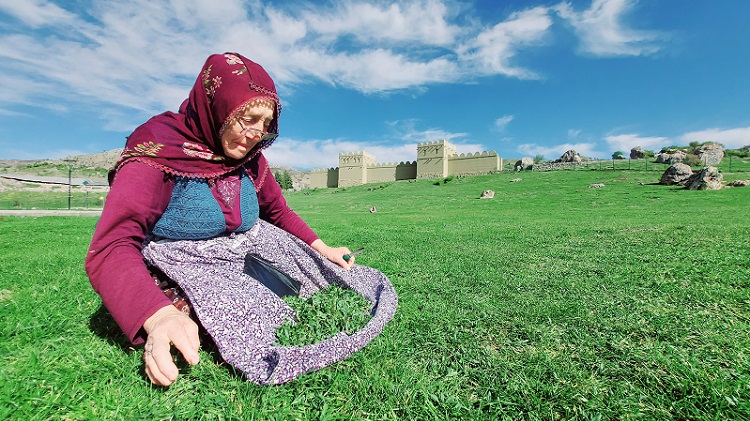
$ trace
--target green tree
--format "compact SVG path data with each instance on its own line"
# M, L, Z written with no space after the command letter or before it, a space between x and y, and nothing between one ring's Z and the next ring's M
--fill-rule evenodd
M281 188L285 190L293 188L293 180L287 170L282 173L278 171L274 173L274 177L281 187Z
M613 159L625 159L625 156L623 152L621 151L617 151L613 153L612 158Z

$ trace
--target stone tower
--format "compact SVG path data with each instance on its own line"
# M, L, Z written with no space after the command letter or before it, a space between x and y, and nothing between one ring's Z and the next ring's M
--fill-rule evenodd
M417 179L428 178L439 178L446 177L449 172L448 158L456 153L455 146L443 139L435 142L419 143L417 149L418 156L417 165Z
M367 152L361 152L339 153L339 176L338 187L348 187L367 183L367 170L369 166L375 166L375 157Z

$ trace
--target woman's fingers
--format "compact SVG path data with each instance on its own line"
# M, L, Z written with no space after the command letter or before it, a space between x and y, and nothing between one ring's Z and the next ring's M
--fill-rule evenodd
M170 349L169 340L165 338L164 339L156 338L150 338L147 342L144 354L145 370L147 375L152 383L163 386L168 386L172 384L177 377L179 372L176 366L172 360Z
M184 323L188 326L184 326L180 334L175 335L171 338L174 345L181 353L186 361L191 365L197 364L200 360L198 352L199 346L199 338L197 325L189 319L190 324Z
M173 360L171 352L171 344L175 346L189 364L194 365L200 361L198 352L200 344L197 324L185 314L177 310L172 305L161 309L148 319L144 327L147 331L148 335L144 351L145 371L152 383L164 386L169 386L175 381L179 374L179 370Z

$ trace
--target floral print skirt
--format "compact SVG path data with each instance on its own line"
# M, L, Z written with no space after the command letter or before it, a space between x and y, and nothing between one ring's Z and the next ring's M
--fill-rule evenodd
M147 242L143 250L146 262L164 275L156 278L173 280L180 288L174 289L165 283L162 289L168 294L176 294L173 302L177 305L186 301L179 294L181 289L190 305L185 311L195 317L212 338L224 360L243 373L246 379L257 384L278 384L290 381L305 373L318 370L343 359L361 349L382 332L387 322L393 318L397 307L397 296L389 279L378 270L357 264L348 271L331 262L296 237L262 220L258 220L249 231L203 240L164 240ZM258 256L300 284L300 297L306 298L333 284L356 291L372 304L373 316L363 328L351 335L342 332L315 344L301 347L272 345L276 340L275 329L294 315L292 309L276 294L244 271L247 253Z

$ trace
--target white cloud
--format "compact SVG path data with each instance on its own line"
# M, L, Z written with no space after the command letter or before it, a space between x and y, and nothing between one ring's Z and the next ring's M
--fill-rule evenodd
M411 89L417 92L437 83L471 83L482 77L496 75L520 78L537 78L536 72L515 63L519 55L546 42L553 24L552 8L536 7L509 14L504 20L480 24L480 17L472 16L470 7L446 0L371 2L359 0L340 0L327 7L308 2L283 3L242 0L187 0L178 2L167 0L99 0L83 11L71 7L66 10L45 0L0 0L0 11L23 23L0 32L0 115L19 114L19 106L42 107L59 112L86 113L104 121L104 128L128 131L152 115L167 109L175 110L189 90L205 57L214 52L238 51L261 63L273 76L282 94L292 91L297 85L321 81L366 93ZM589 10L578 13L565 3L554 9L571 22L589 50L597 54L643 54L655 39L654 33L630 30L622 22L622 17L631 5L630 0L595 0ZM461 147L483 149L478 145L464 143L467 134L429 131L415 131L403 140L408 145L445 138ZM496 121L496 130L504 129L514 116L504 116ZM330 141L314 141L312 145L324 151ZM598 44L590 44L598 35L603 41Z
M339 140L304 140L285 138L280 137L273 145L263 153L271 163L277 165L285 165L297 169L325 168L338 166L338 154L343 151L358 151L360 145L354 142Z
M533 71L515 66L510 61L522 48L541 44L552 22L547 8L538 7L532 9L512 14L509 18L480 33L472 39L466 41L457 48L459 59L468 63L472 66L471 71L490 75L499 74L521 78L534 78L538 77Z
M47 25L52 25L60 23L69 22L73 16L72 14L54 4L48 2L43 0L26 0L22 1L12 0L0 0L0 10L11 15L25 24L35 28Z
M517 147L517 151L524 156L535 157L533 156L539 155L543 156L545 160L552 160L557 159L563 155L567 150L575 150L579 155L592 158L601 158L606 157L606 153L601 152L596 150L596 144L592 143L567 143L558 145L545 146L534 144L522 144Z
M578 137L582 132L582 130L578 129L569 129L568 132L568 138L570 139L574 139Z
M354 37L362 44L389 42L406 43L417 43L427 45L447 46L452 44L459 28L449 23L449 10L443 2L434 0L417 1L386 4L375 4L356 1L341 1L332 11L322 10L318 7L313 10L308 10L301 14L301 18L306 22L311 31L338 40L342 35Z
M316 140L304 140L281 138L263 153L270 162L277 165L285 165L297 169L308 169L337 167L339 153L364 151L375 156L377 163L387 163L413 161L417 159L417 143L406 143L394 146L368 142L358 142L340 139Z
M701 143L706 142L716 142L722 144L725 148L732 149L738 149L744 146L750 145L750 126L745 128L723 129L714 128L705 130L686 133L680 137L683 143L697 142Z
M398 129L399 136L387 141L354 141L346 139L308 140L293 139L281 137L268 149L264 153L270 162L277 165L285 165L298 169L326 168L338 166L338 153L364 151L375 156L377 163L390 163L409 162L417 160L417 147L419 143L435 142L441 140L446 140L456 145L456 153L474 153L488 150L484 145L465 141L469 134L464 133L454 133L436 129L419 130L414 128L419 124L418 120L409 119L387 122L389 126Z
M293 7L258 2L193 0L175 3L167 0L97 1L83 15L42 0L24 1L0 0L0 11L13 16L32 27L45 26L45 32L31 31L21 26L0 35L0 71L4 76L15 75L16 79L0 97L0 110L21 103L38 106L65 103L74 108L101 110L116 108L127 109L134 123L165 109L175 109L188 91L205 57L214 52L239 51L262 64L273 76L282 92L291 90L295 85L319 80L367 93L407 89L420 90L426 85L437 83L467 83L481 76L498 74L516 77L534 77L533 72L510 64L510 60L523 48L538 44L551 24L546 8L538 8L511 14L505 21L488 28L458 22L459 5L439 0L404 1L382 4L351 0L343 0L328 8L300 2ZM121 111L104 113L108 115L126 114Z
M494 127L496 131L502 132L506 130L508 124L513 121L514 117L513 115L506 115L496 119L494 123Z
M570 3L561 3L555 9L560 16L572 25L581 42L580 48L583 52L599 56L635 56L652 54L660 50L659 42L663 39L664 34L656 31L640 30L629 28L623 23L624 17L629 10L633 8L636 2L635 0L593 0L590 8L580 13L574 11Z
M13 148L6 149L0 146L0 156L3 156L3 159L20 160L39 160L40 156L38 151L21 150ZM60 159L84 154L89 152L83 152L79 150L67 149L61 149L57 150L49 150L44 152L44 159Z
M409 88L428 83L442 82L456 78L457 72L455 63L439 58L423 62L413 62L406 56L382 49L363 51L355 55L342 53L334 57L321 58L321 62L326 63L324 70L325 74L318 75L323 79L367 93Z
M664 146L668 146L670 139L666 137L644 137L637 134L624 134L620 135L611 135L604 138L612 152L617 151L625 152L626 156L632 148L639 146L645 150L653 150L658 151Z

